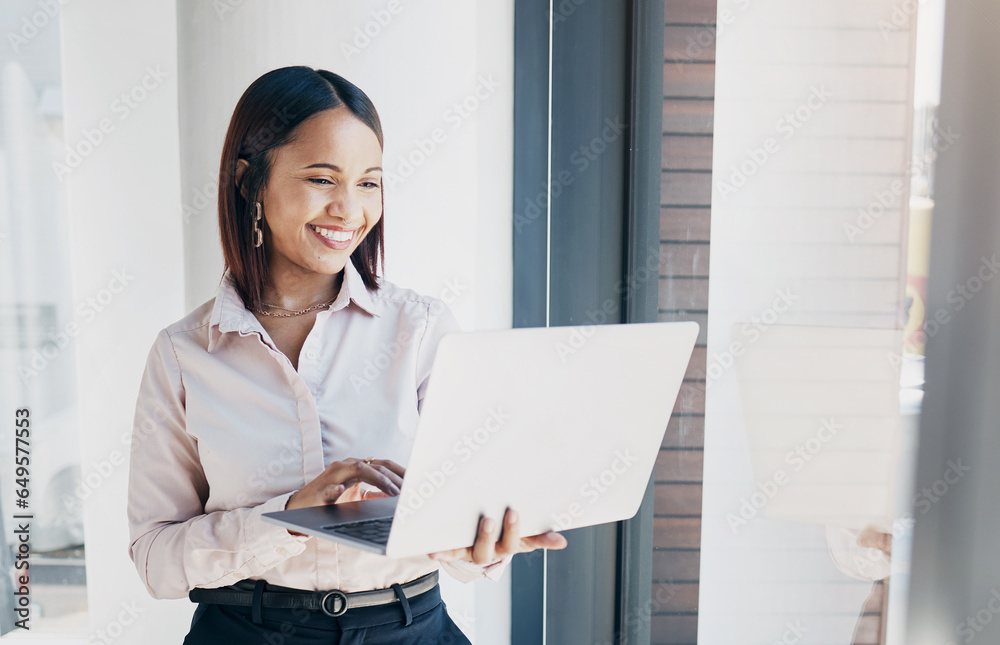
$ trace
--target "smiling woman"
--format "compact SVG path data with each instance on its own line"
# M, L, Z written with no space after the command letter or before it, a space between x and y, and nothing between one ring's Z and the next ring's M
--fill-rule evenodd
M268 240L269 272L271 278L280 273L291 272L328 276L340 270L348 257L381 220L381 146L374 132L344 107L317 113L304 122L295 141L281 147L274 156L269 183L261 192L258 203L263 208L263 238ZM249 164L245 159L239 159L236 177L237 184ZM326 249L343 252L331 254Z
M297 318L332 303L341 285L339 276L351 255L377 226L379 235L374 244L381 249L382 192L381 187L381 142L374 130L360 120L346 107L322 110L308 118L298 126L294 140L283 145L257 163L270 163L269 179L253 200L254 254L263 252L267 275L259 307L248 307L255 313L267 316L261 323L296 368L301 345L313 321L309 317ZM240 186L250 164L244 157L237 160L234 185Z
M377 275L383 252L382 130L374 107L362 91L334 73L299 66L270 71L252 84L237 104L225 142L220 169L219 221L227 270L214 298L160 333L150 354L140 390L133 438L129 487L130 554L150 594L162 598L188 597L199 603L186 643L261 642L280 637L283 643L469 642L447 614L437 584L439 566L461 581L498 577L515 553L567 545L555 532L521 538L516 513L509 509L502 522L482 517L473 546L453 551L406 558L387 558L263 523L262 513L399 494L436 347L443 335L459 327L444 302L396 286ZM374 354L400 338L411 339L360 392L350 385ZM344 612L325 603L335 596L353 608Z
M345 229L348 223L359 230L345 255L335 256L342 267L347 256L356 256L358 270L367 288L375 288L379 260L384 260L382 211L381 166L383 140L381 124L374 106L359 88L332 72L292 66L264 74L248 88L237 105L225 140L220 168L219 221L225 260L247 307L253 311L262 309L262 290L273 253L270 245L264 253L253 247L256 227L277 228L277 242L288 244L281 229L286 225L296 227L302 236L308 224L327 230ZM354 210L347 220L340 216L345 208ZM357 180L346 190L345 181ZM307 221L286 221L306 217Z

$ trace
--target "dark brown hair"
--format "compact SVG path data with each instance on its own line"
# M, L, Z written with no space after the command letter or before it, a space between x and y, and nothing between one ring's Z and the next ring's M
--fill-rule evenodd
M253 223L255 205L267 183L276 149L292 141L298 125L320 111L345 107L376 134L379 144L383 147L383 135L377 111L368 96L356 86L337 74L302 66L278 68L263 75L249 86L236 105L224 142L220 164L218 209L220 232L225 264L246 307L252 310L260 310L262 290L267 278L267 263L264 247L253 247ZM383 215L351 256L351 260L369 290L377 290L378 265L384 263ZM235 181L237 163L242 158L249 164L241 176L239 187Z

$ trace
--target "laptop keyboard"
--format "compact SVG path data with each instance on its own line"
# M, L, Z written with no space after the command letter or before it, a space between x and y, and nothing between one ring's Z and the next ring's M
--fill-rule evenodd
M393 517L388 517L366 520L345 524L324 526L323 529L337 534L381 545L387 545Z

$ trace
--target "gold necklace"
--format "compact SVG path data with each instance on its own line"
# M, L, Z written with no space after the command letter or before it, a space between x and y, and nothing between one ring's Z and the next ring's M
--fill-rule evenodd
M329 308L337 297L335 296L329 300L300 310L294 310L286 309L272 304L262 303L263 307L280 310L288 313L274 313L261 309L254 312L273 317L292 317L302 315L323 308Z

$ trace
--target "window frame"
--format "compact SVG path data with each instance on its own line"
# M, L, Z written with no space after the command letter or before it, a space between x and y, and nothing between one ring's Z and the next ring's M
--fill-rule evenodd
M587 315L610 301L615 306L606 323L654 322L657 318L658 280L631 280L652 256L659 261L664 3L624 0L602 3L553 3L543 0L515 0L513 296L514 328L598 323ZM648 612L652 586L653 500L652 477L639 512L632 520L566 532L570 547L563 551L535 553L515 559L512 565L512 641L517 643L650 642ZM582 145L600 139L605 142L599 155L579 171L566 163ZM608 119L619 118L627 124L619 135L608 137Z

